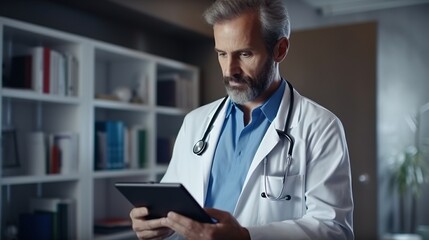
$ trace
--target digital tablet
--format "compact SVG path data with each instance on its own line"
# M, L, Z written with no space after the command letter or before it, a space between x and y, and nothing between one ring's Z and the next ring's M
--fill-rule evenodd
M168 212L172 211L190 218L203 223L215 223L216 221L209 216L181 183L152 183L130 182L119 182L114 185L135 207L147 207L149 211L149 215L146 219L155 219L165 217Z

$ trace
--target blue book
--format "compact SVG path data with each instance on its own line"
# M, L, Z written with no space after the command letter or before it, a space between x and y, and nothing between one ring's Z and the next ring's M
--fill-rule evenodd
M30 240L37 239L52 240L54 236L53 221L53 215L48 213L24 213L19 216L19 240Z
M122 121L97 121L95 128L95 143L96 149L95 153L96 169L121 169L125 167L124 154L124 142L125 126Z

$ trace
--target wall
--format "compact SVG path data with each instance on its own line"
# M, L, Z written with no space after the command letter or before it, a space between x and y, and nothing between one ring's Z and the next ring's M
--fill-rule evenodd
M371 179L377 179L376 164L376 144L375 140L376 132L376 66L377 24L373 22L368 23L352 24L330 27L326 27L314 29L295 31L291 40L291 48L285 61L280 64L280 73L289 80L299 93L315 101L328 109L338 116L342 123L346 134L352 173L352 183L355 209L354 216L355 239L377 239L377 184L362 183L359 178L363 173ZM351 48L351 43L357 46Z
M173 0L159 0L153 1L131 0L108 0L116 3L155 17L184 28L201 33L208 36L212 36L212 32L210 28L203 19L202 14L206 8L213 0L179 0L181 1Z
M429 4L393 9L341 16L324 17L317 14L306 5L296 0L287 0L292 23L292 29L296 31L304 29L369 21L376 21L378 25L377 76L377 135L378 187L379 191L378 198L379 233L381 234L387 231L396 231L397 223L390 221L396 210L389 186L389 174L395 154L413 142L413 135L406 122L408 116L416 113L419 107L425 103L429 102L429 43L429 29L427 25L429 21ZM426 204L419 204L418 209L418 223L429 224L429 209ZM421 200L422 203L429 200Z
M199 47L210 42L209 38L203 34L178 27L172 27L170 23L144 15L131 9L104 0L84 1L54 0L0 0L0 16L8 17L60 30L130 48L136 49L157 55L182 61L187 61L188 49L194 47Z

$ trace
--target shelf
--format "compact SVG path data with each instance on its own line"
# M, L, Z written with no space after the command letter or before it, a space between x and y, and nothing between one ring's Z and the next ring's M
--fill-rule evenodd
M42 183L57 182L76 181L80 179L81 178L81 174L70 174L68 175L53 175L31 176L20 176L6 177L2 177L1 185L12 185L29 184Z
M142 175L146 175L150 174L151 170L149 169L120 169L118 170L99 170L94 172L94 178L98 179L103 178L122 177L137 176Z
M129 111L143 111L141 112L149 111L150 109L147 105L141 104L123 102L110 100L104 100L96 99L98 100L94 100L94 107L101 108L118 110Z
M173 108L175 107L168 107L160 106L155 109L156 113L170 115L184 115L189 112L183 109Z
M35 101L50 102L66 104L79 104L80 100L76 97L62 96L60 96L45 94L38 93L32 90L25 90L17 89L3 88L1 91L1 95L4 97L9 98L26 100Z
M109 170L99 170L94 172L94 177L95 179L108 178L121 177L125 177L142 176L152 174L160 174L165 172L167 168L167 166L163 165L161 165L154 168L148 169L149 168L143 169L129 169Z
M0 17L0 39L2 48L0 62L3 84L0 84L1 130L12 125L15 132L7 139L6 158L0 158L0 164L19 161L22 168L10 169L0 168L0 196L5 196L0 199L0 236L4 236L3 228L8 221L18 219L22 211L29 208L31 198L38 197L77 201L75 227L80 231L76 233L76 239L119 240L136 238L132 230L108 234L98 234L93 227L95 220L113 217L128 217L131 204L113 187L116 181L159 181L167 169L167 164L157 164L159 150L170 148L189 109L198 106L199 70L194 66L143 52L22 22ZM186 80L174 85L172 90L187 98L186 104L158 102L158 98L171 96L157 84L162 77L169 74L177 75ZM50 170L60 167L72 162L77 164L69 174L33 175L28 174L44 173L45 158ZM107 162L133 167L129 169L94 170L95 165ZM65 133L74 133L77 137L72 146L67 144ZM127 100L131 92L134 103L115 100L111 95L119 95ZM26 171L33 168L32 163L39 164L41 171ZM105 128L99 126L104 122L117 123ZM41 93L48 85L50 94ZM168 162L170 157L166 156L161 163ZM35 131L43 134L31 135ZM31 86L38 90L24 88ZM119 161L130 160L128 164ZM186 91L177 91L184 88L186 84ZM40 160L36 163L36 153ZM70 158L76 161L65 161Z

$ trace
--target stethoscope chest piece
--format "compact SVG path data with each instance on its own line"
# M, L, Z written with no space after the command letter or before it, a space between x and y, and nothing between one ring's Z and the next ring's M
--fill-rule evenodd
M202 155L206 149L207 145L207 139L208 135L211 130L216 119L220 111L224 105L228 97L227 95L222 101L215 111L214 115L211 119L206 130L203 135L202 139L201 139L195 143L195 144L193 147L193 153L197 155Z
M198 141L197 141L193 148L193 153L199 155L203 155L201 154L205 151L207 143L205 142L207 141L200 140Z

